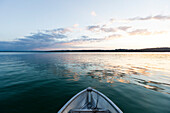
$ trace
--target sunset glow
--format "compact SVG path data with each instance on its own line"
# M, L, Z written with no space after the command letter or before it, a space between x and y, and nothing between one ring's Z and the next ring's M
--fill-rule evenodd
M20 1L21 3L8 2L8 0L1 3L2 6L0 12L7 12L2 14L3 17L1 22L0 45L0 50L64 50L71 49L75 50L86 49L135 49L145 48L164 47L170 47L170 7L167 6L168 2L170 4L169 0L156 0L157 2L153 0L145 0L141 3L136 1L127 2L119 1L106 1L108 2L94 0L92 3L96 3L94 4L89 3L92 8L88 8L88 6L82 6L83 3L88 3L88 1L82 3L80 2L76 2L73 7L68 6L66 10L61 7L57 8L57 5L65 4L69 5L69 2L63 2L59 3L59 1L54 3L48 2L40 3L37 7L41 7L47 3L47 7L51 7L55 9L46 11L45 17L41 14L37 14L37 20L34 19L34 15L37 13L30 13L30 17L27 15L23 16L20 19L12 16L12 12L5 10L11 4L11 8L16 7L23 5L22 7L27 4ZM20 14L24 13L24 10L30 12L33 10L40 10L33 7L33 9L22 8L23 11L14 10L15 14L20 13ZM118 7L113 7L117 5L122 3L126 3L127 7L122 8L120 4ZM11 24L5 24L4 25L4 21L7 23L8 18L12 18ZM79 8L77 12L73 13L71 12L75 11L74 6ZM46 17L49 13L56 14L51 16ZM34 1L30 1L28 4L32 3ZM52 4L56 4L55 8ZM63 13L63 12L67 11L67 14ZM7 31L7 27L9 27L9 31ZM42 22L42 19L47 20ZM137 9L130 9L135 7ZM59 10L63 10L62 13ZM61 16L65 14L65 17ZM103 8L101 9L101 5Z

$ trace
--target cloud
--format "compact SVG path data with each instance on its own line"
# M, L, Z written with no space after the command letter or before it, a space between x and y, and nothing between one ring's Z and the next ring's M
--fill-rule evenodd
M99 25L94 25L90 26L87 26L87 30L99 32L99 31L108 32L116 32L116 29L115 29L111 27L105 27L104 24L101 28Z
M118 19L112 18L109 20L109 24L118 23L128 23L134 21L141 21L154 20L170 20L170 15L163 15L159 14L159 15L150 16L142 17L139 16L131 18L125 19Z
M104 40L104 38L94 38L87 36L81 36L81 38L74 39L67 42L63 43L63 45L72 45L72 48L76 48L78 47L74 45L80 45L78 46L82 48L81 44L89 43L87 44L94 42L99 42ZM85 46L85 48L86 48L86 47Z
M137 29L135 30L134 30L130 32L127 33L130 35L150 35L163 34L167 32L165 31L152 31L154 32L149 31L146 29Z
M140 25L135 29L136 22L133 23L133 21L140 20L148 20L152 19L159 20L169 20L170 18L169 16L157 15L156 16L138 17L127 19L123 19L127 21L132 21L132 23L130 22L125 24L122 20L112 19L108 21L105 22L101 22L95 25L95 24L90 25L83 28L77 27L80 25L75 23L72 27L68 28L59 28L48 30L44 30L40 32L35 33L31 33L30 35L19 38L13 41L0 41L0 50L41 50L53 48L53 49L74 48L80 47L82 43L86 43L101 42L107 40L112 40L114 39L123 37L128 36L128 37L136 35L153 35L162 34L166 33L166 29L162 29L163 31L160 30L156 31L152 29L145 28L143 27L146 27L141 24L143 29L140 29ZM141 23L144 21L137 21ZM110 23L113 22L114 20L114 23ZM169 32L168 29L167 32Z
M101 39L97 38L85 38L81 39L74 39L69 42L77 42L81 43L79 42L83 43L89 41L87 42L91 41L89 42L95 41L99 41Z
M93 25L91 26L87 26L87 30L94 31L92 30L98 29L101 27L98 25Z
M122 35L120 34L114 34L110 35L104 38L106 39L103 40L112 40L113 39L122 37Z
M130 28L132 27L130 26L121 26L117 28L124 31L126 31Z
M36 33L32 33L28 36L24 36L23 38L19 38L14 41L0 41L0 50L16 50L20 51L25 50L47 50L47 48L53 48L51 49L57 48L61 49L66 48L75 48L75 44L78 44L86 42L91 42L100 41L100 38L92 38L86 35L83 35L79 37L75 38L71 38L67 35L64 33L69 32L65 29L59 28L57 29L47 30L40 32Z
M127 33L130 35L150 35L152 33L150 32L146 29L137 29L135 30L134 30L130 32Z
M170 16L156 15L158 16L154 16L153 19L154 19L163 20L161 19L166 20L166 19L170 20Z
M24 36L24 38L19 38L14 41L11 42L9 41L4 42L0 41L1 45L0 43L0 50L32 50L36 48L40 48L51 47L55 46L57 43L60 47L61 45L64 41L63 40L69 37L63 34L66 32L66 29L58 28L60 29L55 29L36 33L32 33L32 34L28 36Z
M104 27L100 29L101 31L108 32L115 32L117 31L113 28L104 28Z
M91 14L93 16L97 16L96 12L94 11L92 11Z
M74 39L69 42L82 42L80 43L86 42L90 42L99 41L103 39L104 38L93 38L86 35L82 35L84 36L81 36L81 38Z
M67 28L56 28L58 29L46 30L45 31L45 32L50 33L57 33L64 34L68 32L72 32L71 29Z
M39 40L50 41L56 39L60 39L67 38L67 36L63 34L58 32L58 33L51 32L47 32L43 33L44 32L38 32L40 33L36 33L30 36L25 36L26 39L30 39L30 40L34 39L35 40Z
M105 37L95 38L90 37L85 35L81 36L81 38L72 40L69 42L73 42L71 43L73 44L77 43L75 44L79 43L78 44L89 42L87 43L92 42L101 42L107 40L112 40L113 39L122 37L122 35L120 34L113 34Z
M13 45L14 42L8 41L0 41L0 50L9 50L9 48L13 48L10 46Z
M150 16L144 17L138 17L127 19L131 21L138 20L152 20L150 19L159 20L170 20L170 16L158 15L154 16Z
M83 35L83 36L80 37L84 38L89 38L89 36Z

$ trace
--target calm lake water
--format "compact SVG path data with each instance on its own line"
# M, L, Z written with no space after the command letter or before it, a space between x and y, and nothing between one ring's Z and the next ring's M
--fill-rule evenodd
M170 113L170 53L0 53L0 113L55 113L73 96L80 91L90 86L100 91L110 98L123 112L128 113Z

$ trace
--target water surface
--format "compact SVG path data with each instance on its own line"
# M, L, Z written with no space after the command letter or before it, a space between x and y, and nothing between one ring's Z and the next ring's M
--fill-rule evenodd
M90 86L100 91L110 98L123 112L128 113L170 113L170 53L0 53L0 113L54 113L58 111L71 97L80 91Z

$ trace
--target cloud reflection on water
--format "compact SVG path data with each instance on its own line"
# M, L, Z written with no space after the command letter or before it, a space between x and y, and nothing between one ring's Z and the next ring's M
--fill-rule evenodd
M70 56L72 56L72 57L66 60L66 65L65 65L69 71L65 73L67 73L68 80L72 80L77 81L81 79L83 79L84 75L86 75L101 82L106 83L114 84L115 82L119 82L129 84L135 84L141 86L145 88L164 93L169 94L170 92L169 76L170 74L167 66L170 58L170 54L158 55L156 56L152 54L141 55L133 54L129 55L125 54L116 55L118 54L103 54L103 56L94 54L82 54L84 55L79 54L75 54ZM138 60L133 60L136 58ZM161 58L166 58L164 59Z
M170 94L170 66L169 68L170 60L170 54L141 54L129 53L131 54L125 53L76 53L48 54L44 54L24 55L20 55L16 57L19 61L25 61L28 66L33 68L34 67L38 72L42 72L42 70L49 72L47 73L52 73L52 75L61 77L68 81L75 81L86 80L83 78L89 77L90 79L94 79L100 82L104 83L108 83L112 85L119 82L127 84L133 84L141 86L145 88L164 93ZM13 59L15 58L14 56Z

